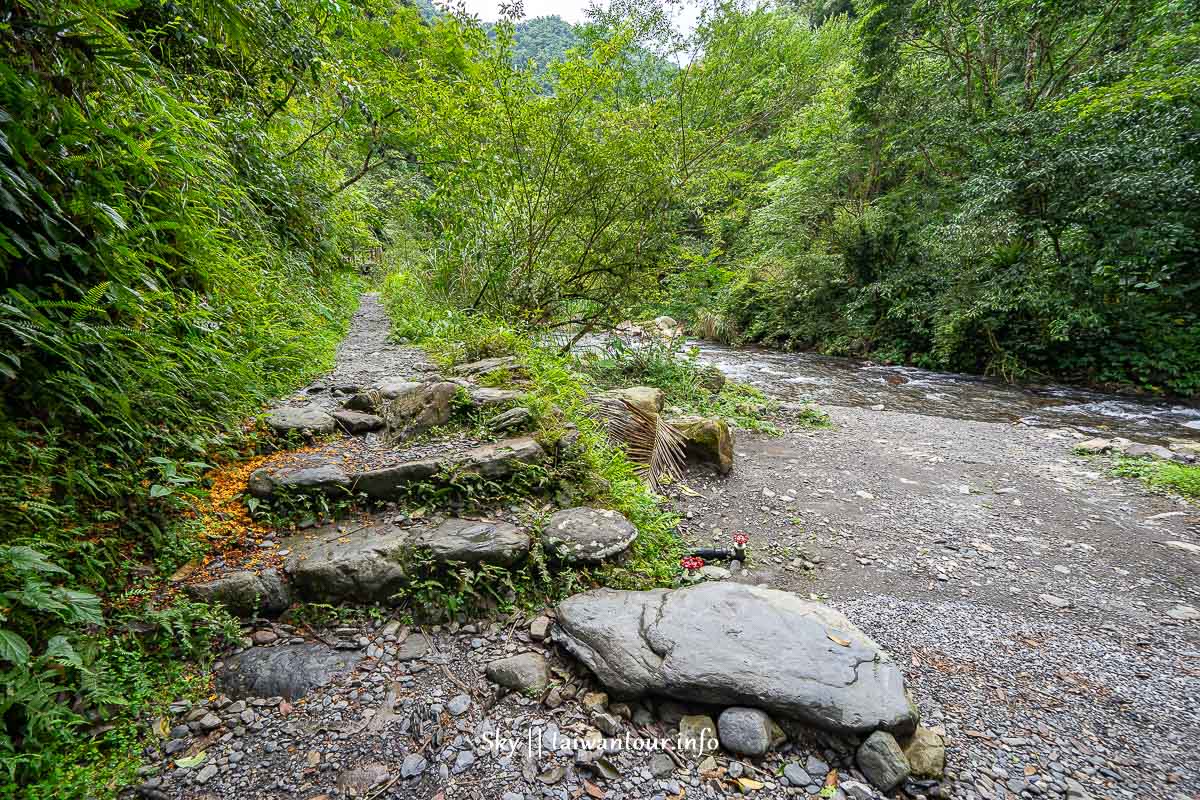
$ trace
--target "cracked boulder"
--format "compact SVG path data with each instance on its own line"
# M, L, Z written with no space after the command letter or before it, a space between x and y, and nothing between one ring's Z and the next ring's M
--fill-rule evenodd
M574 596L559 604L555 639L587 666L612 693L623 696L658 695L685 701L758 708L781 720L794 721L840 734L867 734L880 728L903 736L913 731L918 717L906 694L901 672L890 656L838 611L787 592L722 581L673 590L621 591L598 589Z
M448 382L402 384L392 397L387 396L386 387L380 391L385 400L380 404L379 413L393 438L402 441L449 422L453 413L452 401L460 387L456 384Z
M354 669L363 656L360 652L337 650L317 642L269 647L252 647L227 659L217 676L219 689L231 698L258 698L281 697L292 700L302 697L312 690L328 685L336 678Z
M263 499L279 492L288 493L322 494L332 496L346 496L349 492L351 479L340 466L332 464L324 465L280 468L261 468L252 473L247 482L248 494Z
M615 511L582 506L558 511L550 516L545 526L543 538L547 553L560 560L572 563L596 563L626 550L637 537L638 531L624 516Z
M436 560L458 562L469 564L487 563L508 566L523 558L530 548L530 537L516 526L506 522L491 522L453 518L414 536L412 546L426 548Z
M340 409L331 413L335 420L347 433L354 434L364 433L380 429L384 426L384 419L374 414L345 409Z

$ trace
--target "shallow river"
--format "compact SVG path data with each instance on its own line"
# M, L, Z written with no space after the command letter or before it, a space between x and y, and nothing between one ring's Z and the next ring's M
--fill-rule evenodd
M1172 438L1200 439L1200 407L1169 402L1158 402L1063 386L1014 385L976 376L933 372L910 367L882 366L863 361L801 353L787 353L761 348L731 348L705 342L690 342L699 348L702 359L718 366L730 378L753 385L774 396L787 400L810 400L823 405L865 407L881 405L890 410L970 420L1022 422L1045 427L1070 426L1085 432L1109 436L1119 435L1139 441L1161 444Z

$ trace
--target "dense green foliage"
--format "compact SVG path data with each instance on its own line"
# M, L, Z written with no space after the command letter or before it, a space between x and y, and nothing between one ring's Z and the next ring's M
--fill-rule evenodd
M934 367L1016 376L1053 376L1194 394L1200 391L1200 269L1197 165L1200 31L1189 4L1176 2L1075 3L880 0L857 4L853 23L814 6L800 14L724 11L700 35L707 41L701 70L723 72L754 64L731 105L784 94L793 101L735 139L730 159L692 198L696 229L686 268L673 285L671 309L725 335Z
M75 0L11 5L0 22L0 393L0 682L0 785L43 777L63 797L73 776L85 777L94 753L137 743L118 724L66 759L63 748L77 747L76 731L134 716L154 693L146 678L164 672L141 662L179 651L179 633L139 638L120 634L132 613L139 629L165 614L202 633L204 609L119 598L131 578L168 574L196 549L194 537L173 512L188 507L208 455L237 443L243 418L327 365L354 302L354 264L377 240L386 208L360 178L403 161L406 143L394 124L403 89L453 67L454 47L429 48L424 37L435 36L409 8L378 17L359 7L299 2L174 4ZM388 41L391 52L357 51L373 37ZM109 775L91 775L94 786L108 786Z
M477 62L481 83L468 89L470 109L449 138L460 159L425 170L432 187L425 209L438 221L434 282L457 301L557 326L602 326L639 311L663 310L692 322L699 333L1009 377L1046 376L1188 394L1200 391L1197 129L1200 33L1185 4L1174 0L1062 4L883 0L768 8L716 2L691 38L672 30L662 8L618 4L578 30L583 44L537 74L508 67L522 46L517 26L501 23Z
M514 25L514 45L512 55L514 65L518 67L528 67L531 63L535 70L540 72L552 63L562 60L568 50L582 43L573 26L556 15L552 15L525 20Z
M1113 471L1115 475L1140 479L1150 487L1181 496L1195 502L1200 502L1200 466L1187 465L1158 459L1119 457Z

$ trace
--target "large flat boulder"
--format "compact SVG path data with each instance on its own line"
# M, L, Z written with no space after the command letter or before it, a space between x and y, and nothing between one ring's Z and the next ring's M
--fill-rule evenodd
M374 414L345 409L340 409L332 412L332 416L346 433L355 434L370 432L384 427L384 419Z
M524 369L514 356L489 358L460 365L455 368L457 375L478 379L498 373L505 372L515 375L522 373Z
M335 419L328 413L317 406L289 407L285 406L273 409L267 414L266 423L276 434L285 435L292 433L310 434L317 433L332 433L336 427Z
M281 546L289 551L284 567L290 578L294 594L301 599L317 602L357 601L362 602L386 602L406 584L405 555L411 533L396 526L382 523L344 531L328 526L281 540Z
M281 697L291 700L302 697L312 690L329 684L336 678L353 670L364 655L358 652L337 650L318 642L268 647L252 647L227 659L216 679L221 691L232 698L258 698Z
M597 398L602 401L623 401L638 408L648 415L653 416L662 411L665 403L665 393L657 387L634 386L604 391Z
M839 612L791 593L721 581L679 589L640 592L599 589L571 597L559 605L557 639L580 660L615 694L630 696L652 694L688 701L759 708L780 719L787 719L843 734L866 734L879 728L903 735L914 730L918 718L905 693L901 672L890 656Z
M541 462L545 457L545 451L532 437L524 436L502 440L498 442L482 445L467 452L458 464L463 471L472 472L496 480L503 480L512 476L525 466Z
M210 580L187 585L184 590L192 597L205 602L223 605L233 616L248 617L258 614L278 614L290 606L290 591L279 570L269 569L261 572L242 570L231 572Z
M412 542L413 546L427 549L434 558L441 561L471 564L486 563L508 566L523 558L530 549L530 537L515 525L505 522L491 522L452 518L435 527L423 531L414 536Z
M441 472L448 461L443 457L431 457L409 461L403 461L375 469L355 473L352 477L352 485L354 494L364 494L371 499L382 500L393 499L399 495L411 484L429 480Z
M399 463L351 475L353 491L377 500L388 500L397 497L412 483L432 480L445 471L456 468L462 472L475 473L496 480L503 480L512 476L524 465L537 463L545 459L545 451L532 437L516 437L462 451L456 451L434 457Z
M596 563L626 550L637 537L638 531L622 514L612 510L582 506L554 512L546 522L543 534L544 544L548 554L564 561L576 563Z
M480 408L487 408L519 402L524 396L522 391L482 387L470 389L470 398L473 406Z

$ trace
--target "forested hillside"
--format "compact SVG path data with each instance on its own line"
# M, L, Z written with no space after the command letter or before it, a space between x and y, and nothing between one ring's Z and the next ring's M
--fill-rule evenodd
M844 17L813 9L801 16L756 13L732 27L760 24L763 38L788 41L775 56L736 51L737 36L712 25L703 70L740 56L760 60L759 74L787 74L792 100L724 144L734 166L713 173L716 182L691 195L692 266L681 272L673 297L705 286L690 302L705 307L704 322L731 336L928 366L1023 378L1056 377L1193 394L1198 390L1197 304L1197 27L1184 4L1154 2L1061 4L920 2L859 3ZM833 49L814 50L837 29L846 33ZM738 94L753 103L757 87Z
M656 5L616 3L576 30L556 16L484 26L449 12L431 15L402 0L177 0L16 0L0 16L0 586L0 784L72 796L93 780L113 791L128 774L149 710L196 674L179 658L209 659L209 641L229 620L165 590L167 576L206 547L195 518L207 466L259 446L249 417L328 367L363 284L362 264L381 260L412 301L393 333L412 339L479 314L563 344L625 320L672 314L700 336L1027 380L1060 380L1187 397L1200 396L1200 23L1190 0L885 0L708 5L696 31L680 34Z

